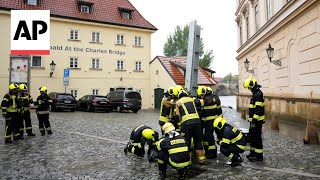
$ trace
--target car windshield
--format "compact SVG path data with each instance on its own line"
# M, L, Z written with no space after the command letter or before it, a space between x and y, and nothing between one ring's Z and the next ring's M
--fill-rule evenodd
M127 92L125 97L128 98L134 98L141 99L141 97L139 93L137 92Z
M57 99L70 100L74 100L73 96L68 94L59 94Z
M95 96L94 99L97 100L104 100L104 101L108 99L104 96Z

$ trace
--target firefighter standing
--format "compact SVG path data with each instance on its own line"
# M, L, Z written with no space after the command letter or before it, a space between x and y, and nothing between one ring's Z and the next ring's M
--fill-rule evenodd
M18 96L18 85L13 83L9 85L9 93L5 95L1 104L2 110L2 114L5 119L5 131L4 135L5 143L13 143L11 137L13 133L13 138L14 140L23 139L20 137L18 123L19 125L19 118L20 114L19 110L22 106L22 104Z
M27 91L27 87L25 84L21 84L19 85L20 93L20 98L22 102L23 108L22 118L21 125L19 131L20 131L20 135L23 135L24 133L24 122L25 124L25 128L28 136L34 136L36 135L32 133L32 127L30 115L30 104L34 103L32 98Z
M205 156L205 152L203 146L203 134L201 126L201 121L200 121L198 113L195 106L193 98L189 97L188 98L188 93L183 90L179 93L178 97L179 99L176 103L176 112L180 119L181 127L181 134L186 140L189 147L190 149L191 145L191 138L193 138L194 144L194 145L196 152L197 160L199 164L204 164L205 162L206 157Z
M188 146L185 140L179 133L175 131L175 127L172 123L168 122L169 123L165 123L163 127L163 131L165 135L165 137L161 139L156 143L157 145L157 150L159 151L158 158L158 164L159 174L161 178L161 179L165 179L166 175L167 166L168 164L173 167L173 168L178 169L179 177L178 179L185 179L186 169L191 163L191 160L188 148Z
M175 87L170 87L165 94L161 102L160 115L159 120L159 124L162 131L162 126L167 122L173 122L175 118L174 115L174 111L175 101L178 94L177 89L173 88ZM163 135L164 135L163 131L162 134Z
M156 151L155 142L158 141L159 137L158 133L153 130L149 127L145 125L140 125L133 130L130 136L130 140L127 145L124 149L125 154L127 154L128 150L131 153L136 155L140 157L143 157L145 153L145 151L144 147L146 143L149 145L148 151L147 155L149 156L151 153L151 151Z
M37 106L36 112L39 122L39 129L41 133L42 137L43 136L45 135L45 131L47 131L48 134L52 134L52 132L49 120L49 107L52 102L52 100L48 97L47 92L47 88L43 86L40 89L39 87L40 93L40 94L37 98L36 102L33 104Z
M264 108L265 104L263 94L264 93L260 90L261 86L256 82L258 81L254 78L249 78L245 80L244 85L243 83L244 88L248 88L252 93L252 97L250 101L249 110L249 115L250 129L249 127L250 154L246 156L250 161L254 160L259 161L263 161L263 149L262 136L261 138L262 132L262 126L264 123L265 116L264 112L265 110Z

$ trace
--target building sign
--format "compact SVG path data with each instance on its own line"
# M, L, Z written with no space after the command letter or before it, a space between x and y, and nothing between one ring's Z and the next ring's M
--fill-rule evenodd
M116 50L100 49L85 47L86 48L81 47L65 46L59 45L55 45L57 46L50 46L50 49L53 51L63 51L76 52L89 53L106 54L111 54L123 56L121 55L126 55L127 54L123 51Z
M11 10L11 54L16 55L50 55L50 10Z
M29 65L30 57L29 57L23 56L25 57L11 57L10 68L11 68L10 73L10 83L22 84L21 83L28 85L29 67Z

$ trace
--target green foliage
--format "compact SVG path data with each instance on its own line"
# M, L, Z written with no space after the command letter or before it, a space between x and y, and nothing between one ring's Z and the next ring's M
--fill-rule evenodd
M187 56L188 46L189 27L190 26L186 25L182 27L181 26L177 26L174 31L174 33L169 35L166 42L164 46L164 55L169 57L180 56ZM200 55L199 65L203 66L204 67L209 68L214 58L212 50L204 52L204 45L202 37L200 40L200 46L199 51L200 51L199 55Z
M236 75L232 75L231 73L227 75L222 79L221 83L222 82L227 83L234 82L232 83L238 82L238 76Z

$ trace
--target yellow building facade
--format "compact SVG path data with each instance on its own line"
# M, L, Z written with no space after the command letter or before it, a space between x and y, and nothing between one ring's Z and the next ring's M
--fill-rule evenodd
M150 82L149 67L149 62L151 58L151 34L157 30L151 24L151 28L128 25L124 23L115 24L115 23L96 22L89 20L82 19L57 17L53 15L51 18L51 54L47 56L31 56L30 94L34 97L38 96L39 92L39 87L44 86L48 87L48 92L66 92L71 93L78 99L87 94L93 94L106 95L111 91L118 89L133 89L141 92L142 100L142 108L146 109L150 107L150 101L149 86ZM2 42L0 48L0 56L2 60L0 68L0 94L5 94L8 90L9 79L10 39L10 11L6 10L0 10L0 38ZM63 81L64 69L70 69L69 85L65 87ZM53 60L56 64L55 70L50 78L50 64ZM130 3L132 11L124 11L126 12L137 13ZM133 18L139 16L141 14L134 14Z

